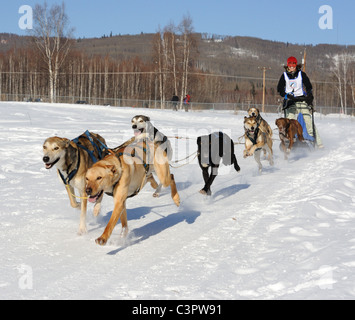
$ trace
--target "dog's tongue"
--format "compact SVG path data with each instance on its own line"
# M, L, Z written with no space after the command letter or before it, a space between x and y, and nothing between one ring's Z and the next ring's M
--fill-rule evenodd
M134 130L134 135L137 136L141 133L140 132L139 130Z
M95 203L96 202L98 197L97 196L95 197L89 197L88 200L90 203Z

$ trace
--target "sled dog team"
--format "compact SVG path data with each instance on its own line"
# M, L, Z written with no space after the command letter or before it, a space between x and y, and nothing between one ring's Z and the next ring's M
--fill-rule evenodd
M43 160L46 169L57 168L58 174L66 188L71 206L81 210L78 234L83 234L87 233L86 224L87 201L94 204L93 214L98 217L104 193L113 197L114 207L111 217L103 233L95 242L100 245L105 245L110 237L117 222L121 219L122 231L122 236L126 236L128 232L126 204L127 199L136 196L148 181L155 190L153 196L158 197L162 187L171 189L171 197L176 206L180 206L180 198L175 183L174 176L170 171L169 161L172 157L172 150L170 142L167 137L152 125L149 117L138 115L131 120L134 137L114 149L108 149L104 138L97 134L87 131L77 138L72 140L66 138L52 137L46 139L43 145ZM233 165L236 171L241 171L234 153L234 142L229 136L221 132L217 132L197 138L198 153L198 161L201 168L205 185L199 192L205 195L211 195L211 186L218 173L218 168L221 162L225 165ZM245 143L244 158L253 155L261 172L262 168L260 158L262 149L269 162L273 166L272 136L273 132L269 125L261 116L258 108L249 108L248 117L244 117ZM299 140L303 140L302 129L296 120L282 118L275 121L279 131L282 149L286 159L293 145L293 141L296 133ZM78 190L80 197L75 196L74 189ZM157 177L158 183L154 178L153 174ZM75 199L80 198L80 203Z

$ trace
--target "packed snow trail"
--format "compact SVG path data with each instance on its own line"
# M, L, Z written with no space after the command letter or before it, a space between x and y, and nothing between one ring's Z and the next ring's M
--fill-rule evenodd
M153 124L168 136L184 136L192 139L171 139L174 149L174 159L181 159L196 151L196 136L224 129L236 142L243 133L243 112L237 115L229 112L176 112L161 110L35 103L0 103L0 190L1 194L0 249L0 299L304 299L351 299L355 297L355 200L355 142L349 134L354 127L354 119L333 115L316 117L316 122L325 146L325 150L308 153L293 153L286 162L275 139L274 144L275 164L272 168L263 160L264 171L259 175L256 163L252 157L246 159L242 157L243 145L236 145L236 155L242 172L238 173L231 167L221 167L219 175L212 186L212 197L205 197L198 193L203 185L202 174L197 161L173 170L182 202L178 209L172 201L167 188L158 199L152 198L153 190L147 185L137 197L127 200L129 233L126 239L120 238L120 224L116 226L107 246L101 247L95 244L95 240L105 228L113 208L112 198L104 197L101 216L93 218L91 204L88 211L88 234L78 237L79 211L71 208L65 190L53 169L47 172L42 162L42 143L47 137L56 135L73 139L86 130L100 133L113 148L132 136L130 119L137 114L145 114L151 117ZM273 129L277 115L263 115Z

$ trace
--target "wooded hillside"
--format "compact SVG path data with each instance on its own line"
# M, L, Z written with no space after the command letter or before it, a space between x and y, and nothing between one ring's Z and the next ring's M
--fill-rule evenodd
M60 69L57 96L73 96L79 100L106 99L170 100L173 95L178 95L180 99L187 93L191 95L193 102L226 102L239 103L247 101L260 105L262 97L262 67L268 68L266 74L266 104L278 104L279 97L276 91L277 83L282 73L287 57L293 55L301 62L306 48L306 71L313 84L316 105L348 107L354 106L355 70L355 46L348 47L333 45L302 45L270 41L248 37L223 37L204 34L188 34L192 38L189 60L184 60L184 41L183 34L165 30L157 34L106 36L99 39L76 39L65 63ZM31 45L29 37L22 37L6 34L0 34L0 97L10 93L13 100L21 100L25 97L34 98L48 96L48 83L43 62ZM182 89L184 75L188 77L186 92ZM176 54L176 62L170 60Z

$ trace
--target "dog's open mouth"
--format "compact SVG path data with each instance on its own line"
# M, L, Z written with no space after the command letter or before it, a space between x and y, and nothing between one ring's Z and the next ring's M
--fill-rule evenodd
M45 163L45 167L46 169L50 169L58 162L60 158L58 158L58 159L51 163Z
M134 135L137 136L138 136L143 133L144 129L134 129Z
M94 203L97 202L98 199L102 196L103 192L103 189L102 191L98 193L99 194L93 196L89 196L88 200L90 203Z

